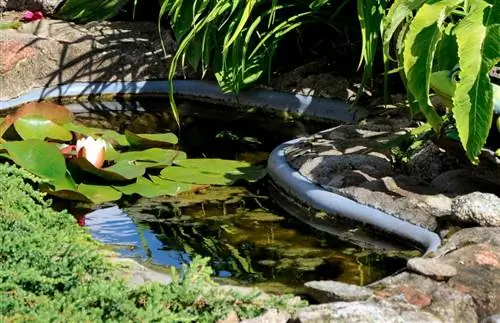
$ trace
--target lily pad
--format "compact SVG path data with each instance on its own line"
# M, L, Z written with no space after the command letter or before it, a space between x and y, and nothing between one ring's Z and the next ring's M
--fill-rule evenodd
M178 138L174 133L168 132L170 133L150 134L136 134L127 130L126 129L125 134L126 138L130 144L130 145L135 146L155 146L155 147L164 145L169 144L174 145L178 143Z
M106 141L110 141L113 145L118 145L122 147L130 146L126 136L117 132L113 130L104 130L102 133L102 138L106 140Z
M143 177L139 177L135 183L123 186L114 186L114 188L125 194L131 195L134 194L138 194L144 197L151 198L166 195L174 196L187 188L191 189L192 185L186 186L186 184L167 181L162 182L162 181L153 182Z
M7 142L3 143L3 148L7 150L11 159L17 164L36 175L40 176L41 178L48 179L56 183L67 183L65 158L63 156L55 145L41 140L33 139L27 139L29 140Z
M114 180L118 181L129 180L142 176L145 172L145 167L139 165L135 165L127 161L119 162L109 167L105 168L97 168L93 165L85 158L75 158L71 159L71 163L77 166L81 169L85 171L93 174L102 178L109 180Z
M70 122L71 123L66 123L62 125L61 126L70 131L73 132L87 136L94 136L99 135L103 133L103 129L98 128L88 127L87 126Z
M196 190L197 186L191 184L167 180L157 176L154 176L150 175L149 177L151 178L152 182L163 187L165 194L166 195L175 196L182 193L191 191Z
M44 117L40 116L25 116L18 119L14 122L14 127L16 131L20 136L23 140L32 139L37 139L44 140L45 138L63 141L67 141L71 140L73 136L71 132L60 125Z
M117 162L122 161L134 161L143 166L148 167L165 167L171 165L174 160L182 160L187 158L186 154L182 151L167 149L155 148L152 148L141 151L134 151L122 153L115 159Z
M171 166L165 168L160 172L160 176L165 179L178 182L197 184L216 185L229 185L235 182L234 177L229 177L224 174L209 172L200 169L180 167Z
M110 186L102 185L91 185L82 183L78 185L78 192L82 194L96 204L99 204L107 202L115 201L121 199L122 193Z

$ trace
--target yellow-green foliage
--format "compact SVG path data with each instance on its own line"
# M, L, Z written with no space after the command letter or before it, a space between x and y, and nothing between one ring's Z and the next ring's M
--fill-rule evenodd
M57 212L51 209L43 194L35 190L32 185L40 180L14 166L0 165L0 322L33 322L99 322L103 321L120 322L212 322L225 317L232 309L242 317L251 317L259 314L269 307L285 308L288 297L273 297L264 304L255 299L257 295L242 296L232 293L221 293L210 279L213 270L206 266L207 259L195 258L189 268L183 268L183 278L169 285L149 284L136 289L129 288L121 279L117 278L114 269L103 259L98 246L82 228L78 227L72 216L66 212Z

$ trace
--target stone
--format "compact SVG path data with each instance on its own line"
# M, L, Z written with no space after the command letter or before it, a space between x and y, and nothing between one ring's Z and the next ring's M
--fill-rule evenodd
M131 287L137 287L145 284L151 282L156 282L164 284L168 284L172 282L172 277L165 273L154 271L138 263L134 259L120 258L110 258L110 260L122 266L118 271L119 275L123 276L126 280L127 284Z
M304 284L307 288L306 293L310 295L317 301L321 303L326 303L334 301L356 301L365 300L374 294L371 289L350 284L334 281L311 281Z
M488 244L494 246L500 246L500 227L476 227L472 228L468 228L462 229L452 234L436 252L435 255L439 257L443 256L450 252L460 248L466 246L474 244Z
M453 218L459 221L467 223L475 223L484 226L500 226L500 197L490 193L475 192L465 195L456 197L452 202L452 214Z
M445 322L478 322L478 316L475 310L475 306L473 298L469 295L460 292L450 287L441 285L433 291L430 295L432 299L432 302L425 310L433 314Z
M2 0L0 3L0 8L2 9L23 11L24 10L29 10L34 11L41 10L47 14L53 14L56 8L57 8L62 4L64 0Z
M384 300L380 301L375 301L356 302L339 302L324 304L310 306L299 311L296 316L294 322L306 323L343 322L349 323L356 322L362 323L369 322L385 323L394 322L443 322L430 313L420 310L414 306L410 305L392 303Z
M436 259L420 258L413 258L408 260L407 267L409 270L437 280L445 280L456 275L458 270L454 267L446 264Z
M0 101L16 97L34 88L53 86L66 83L82 82L131 81L167 78L170 59L165 59L161 46L157 25L151 22L94 22L82 25L51 19L44 19L22 25L18 30L2 30L0 36L1 56ZM163 30L161 36L165 42L167 54L175 53L176 46L171 31Z
M236 323L240 322L240 320L236 312L235 311L231 311L227 316L227 317L221 320L218 320L217 323Z
M440 192L449 196L463 195L471 193L475 191L488 192L492 193L499 188L491 184L476 177L467 169L454 169L441 174L432 180L431 185Z
M425 143L421 149L410 157L407 164L408 171L410 175L422 181L430 182L440 174L450 169L451 162L450 158L446 156L445 152L431 141Z
M269 310L268 310L263 314L257 317L251 319L247 319L240 322L244 323L287 323L291 316L288 312L279 311L275 309L271 309Z

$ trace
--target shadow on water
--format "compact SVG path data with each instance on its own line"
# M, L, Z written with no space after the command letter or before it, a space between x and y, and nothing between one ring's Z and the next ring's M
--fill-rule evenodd
M369 250L315 230L296 220L278 207L269 196L266 179L253 185L226 187L211 187L202 192L183 194L177 197L125 200L120 205L95 211L86 216L86 224L95 238L108 244L115 245L124 256L137 258L147 264L158 266L172 266L179 267L197 255L210 257L217 279L229 283L256 286L270 292L286 292L303 293L303 283L313 280L334 280L361 285L367 284L390 274L403 267L405 262L401 254ZM234 159L265 163L269 152L281 142L299 136L307 135L334 125L309 121L298 121L280 116L272 116L251 112L183 102L179 105L182 123L179 148L185 151L189 157L205 157ZM85 103L77 118L87 124L122 130L127 129L136 132L155 132L175 129L173 121L165 110L165 100L146 100L141 102L121 103L118 110L123 109L123 103L130 113L110 112L109 105L105 110L100 102Z

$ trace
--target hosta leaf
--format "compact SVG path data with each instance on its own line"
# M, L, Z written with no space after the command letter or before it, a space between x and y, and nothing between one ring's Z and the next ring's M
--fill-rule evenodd
M489 79L488 72L500 59L500 4L496 1L480 1L471 1L471 11L458 24L456 30L460 68L460 79L457 83L453 100L453 110L460 139L469 159L474 163L486 141L492 121L493 108L494 104L492 86Z
M138 194L144 197L151 198L159 196L167 195L174 196L181 192L192 189L193 185L182 183L177 183L172 181L160 180L153 182L143 177L139 177L135 183L123 186L113 186L118 190L123 193L129 195Z
M130 145L135 146L158 146L168 144L172 144L174 145L178 143L178 139L176 135L172 133L148 134L136 134L126 130L125 133L126 138Z
M441 119L430 103L428 95L430 86L430 76L432 72L432 66L436 47L441 37L444 19L449 15L452 10L462 2L462 0L442 0L424 4L418 11L410 26L404 42L404 48L403 52L404 62L404 70L407 80L407 85L408 89L415 98L419 104L420 108L435 131L439 131L441 126Z
M68 141L72 139L72 133L63 127L50 120L40 116L25 116L18 119L14 122L14 127L16 131L20 136L23 140L32 139L37 139L44 140L45 138L63 141Z
M105 179L110 180L114 180L118 181L127 180L133 179L142 176L145 172L145 167L126 161L122 161L115 164L109 167L105 168L97 168L84 158L74 158L70 160L72 164L77 166L81 169L85 171Z
M67 182L66 174L67 170L66 168L65 159L56 146L50 143L40 140L31 139L23 141L15 141L3 143L3 148L7 150L11 159L18 165L38 176L42 178L52 180L50 181L63 183Z

